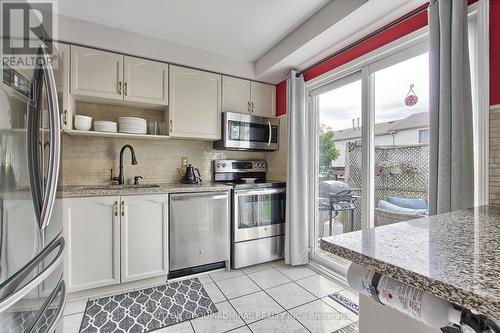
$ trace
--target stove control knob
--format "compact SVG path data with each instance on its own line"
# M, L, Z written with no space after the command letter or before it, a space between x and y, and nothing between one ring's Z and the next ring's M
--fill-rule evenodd
M218 162L216 165L217 168L220 168L221 166L220 162L219 164Z
M223 168L226 168L226 164L224 162L222 165Z

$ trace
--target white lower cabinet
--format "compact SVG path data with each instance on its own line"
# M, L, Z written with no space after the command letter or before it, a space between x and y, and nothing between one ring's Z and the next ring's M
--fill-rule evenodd
M122 283L158 276L167 275L168 256L167 252L168 246L167 221L168 196L163 195L117 196L92 197L64 199L64 233L67 244L65 267L65 277L68 287L68 291L72 292Z
M167 228L168 204L167 195L142 195L140 196L132 196L122 197L121 207L123 214L121 218L121 281L126 282L164 275L168 273L167 265L168 261L167 251L168 247Z
M64 205L63 218L64 222L63 229L67 247L65 259L65 278L69 292L77 291L116 284L120 283L120 235L119 196L112 196L108 197L92 197L64 199Z

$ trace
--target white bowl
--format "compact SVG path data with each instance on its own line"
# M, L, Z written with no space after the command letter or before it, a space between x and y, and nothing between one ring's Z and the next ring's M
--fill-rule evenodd
M94 121L94 131L105 132L117 132L117 124L116 122L108 121Z
M92 125L92 117L80 115L75 115L74 118L74 125L77 130L88 131L89 131Z

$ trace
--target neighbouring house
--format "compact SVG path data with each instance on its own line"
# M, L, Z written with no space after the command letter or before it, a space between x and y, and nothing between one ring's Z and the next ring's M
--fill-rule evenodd
M375 124L375 145L379 146L417 144L419 143L424 144L428 143L429 135L429 112L420 112L411 115L406 118L385 122ZM343 170L345 166L345 162L346 150L345 152L346 143L351 142L361 141L361 136L362 132L361 127L345 129L334 131L334 141L336 146L340 153L338 158L332 162L332 166L339 178L343 178Z

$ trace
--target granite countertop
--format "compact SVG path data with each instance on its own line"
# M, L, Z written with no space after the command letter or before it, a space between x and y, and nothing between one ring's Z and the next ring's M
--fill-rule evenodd
M211 192L232 190L232 187L228 185L210 182L204 182L200 184L165 183L158 184L158 187L135 187L131 185L64 185L59 188L58 192L58 196L63 198L80 197L102 196L113 195L133 195L144 194L167 193L190 192Z
M458 305L477 311L496 320L500 320L500 207L484 206L477 208L433 216L325 238L319 242L322 249L367 267L388 276L419 288Z

